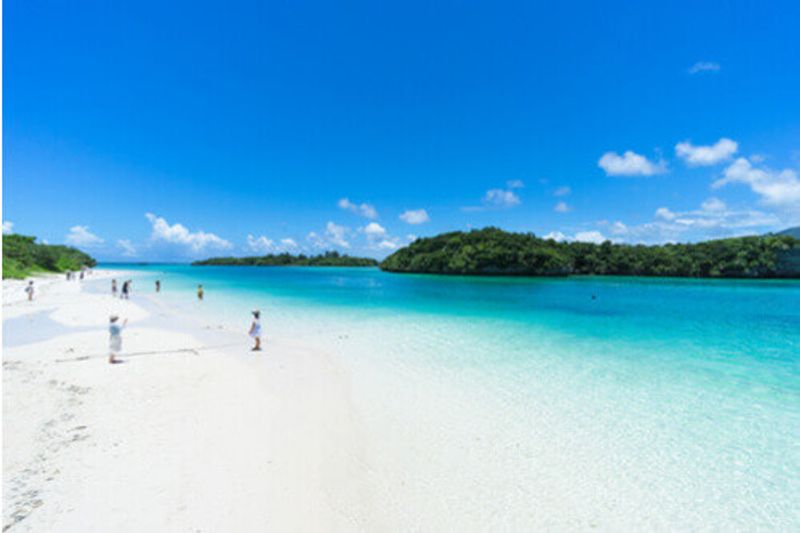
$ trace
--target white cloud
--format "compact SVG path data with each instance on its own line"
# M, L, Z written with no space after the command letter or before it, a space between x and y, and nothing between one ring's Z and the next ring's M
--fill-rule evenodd
M519 197L513 192L509 190L496 189L492 189L487 191L483 199L484 205L501 208L508 208L521 204Z
M299 247L298 243L293 239L291 238L284 238L280 241L282 245L282 246L287 249L295 249Z
M567 240L567 239L566 235L561 232L557 231L551 231L542 238L545 239L550 239L558 241L563 241Z
M9 234L13 233L13 226L14 226L13 222L9 221L3 221L2 226L2 233L5 234Z
M126 257L133 257L137 255L137 251L133 244L132 244L130 240L126 239L120 239L116 241L116 246L122 250L122 255Z
M558 188L554 191L553 195L559 197L566 196L570 194L571 194L571 188L568 186L563 186Z
M424 223L430 220L428 215L425 209L420 209L416 210L407 210L398 217L403 221L409 224L415 225Z
M701 208L705 211L722 211L726 209L726 204L721 200L715 197L711 197L705 201L701 204Z
M247 248L251 251L265 254L273 250L274 252L273 241L265 236L254 237L253 235L249 234L247 236Z
M71 226L69 233L66 235L65 240L68 244L79 246L92 246L100 244L104 242L104 240L96 235L90 232L88 226L77 225L72 227Z
M146 213L145 216L152 226L152 232L151 237L153 240L166 242L185 246L194 252L199 252L207 248L215 248L224 249L231 248L232 244L228 241L212 233L208 233L203 231L191 232L179 222L171 226L163 217L159 217L151 213Z
M382 237L386 235L386 229L376 222L372 222L363 228L363 232L367 235L368 238L375 238Z
M518 179L513 179L515 180L511 180L507 181L507 188L510 189L517 189L524 188L524 183L522 180Z
M595 230L590 231L585 231L576 233L573 240L580 242L587 242L591 243L600 244L608 239L603 235L603 234Z
M658 219L659 218L666 220L673 220L677 215L667 208L665 207L661 207L656 210L655 215Z
M708 166L713 165L730 158L738 149L738 144L733 140L726 138L722 138L714 144L709 146L694 146L688 141L681 142L676 144L675 151L677 156L685 160L688 165L693 166Z
M663 160L656 163L649 160L644 156L635 153L635 152L628 150L621 156L615 152L607 152L599 159L598 164L609 176L649 176L666 172L666 164Z
M756 168L746 158L738 158L725 169L723 178L713 183L712 188L719 188L731 183L742 183L748 185L754 193L758 194L764 204L779 207L795 209L800 209L800 180L793 170L774 171L766 168Z
M565 202L562 201L557 203L554 207L554 211L561 213L566 213L570 211L571 211L571 207Z
M691 74L695 74L708 71L712 72L716 72L720 70L720 66L717 62L704 61L700 61L691 66L687 71Z
M413 234L410 234L406 235L406 240L409 242L413 242L417 240L418 236Z
M628 232L628 228L625 224L620 221L616 221L610 225L610 230L612 234L617 235L623 235Z
M327 240L330 244L344 248L349 248L350 246L349 242L345 239L348 232L348 228L341 226L329 221L326 226L325 235Z
M392 240L387 239L383 239L385 240L380 241L377 246L379 249L388 250L393 250L398 248L399 246L397 243Z
M343 198L338 201L337 205L342 209L355 213L370 219L374 219L378 218L378 214L374 206L366 203L356 204L352 202L347 198Z

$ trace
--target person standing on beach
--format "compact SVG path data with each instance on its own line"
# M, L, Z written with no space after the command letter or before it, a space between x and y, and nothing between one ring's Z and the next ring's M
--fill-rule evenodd
M121 298L125 299L129 299L130 284L130 280L128 280L122 283Z
M204 290L202 284L200 285L198 285L197 294L198 299L201 301L203 300L204 296Z
M27 293L28 297L28 301L32 301L34 296L34 282L31 280L27 286L26 285L25 292Z
M160 280L156 280L155 283L155 290L158 294L160 292L161 284Z
M120 352L122 343L121 334L123 329L127 324L127 319L121 324L123 325L118 324L118 316L115 315L110 316L109 335L110 333L109 342L109 363L114 364L120 362L116 357Z
M253 319L249 332L250 337L254 339L255 344L251 351L261 351L261 334L260 313L259 309L252 311Z
M111 282L111 288L112 296L115 297L117 296L117 291L118 293L117 286L117 281L116 279L112 279Z

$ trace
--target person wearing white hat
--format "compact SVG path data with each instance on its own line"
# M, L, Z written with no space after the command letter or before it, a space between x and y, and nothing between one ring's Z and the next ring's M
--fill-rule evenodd
M251 351L261 351L261 334L260 313L259 309L252 311L253 319L249 332L249 334L254 340L255 344Z
M109 363L114 364L120 362L116 357L120 352L122 343L121 334L123 329L127 324L127 318L121 325L117 323L119 318L117 315L111 315L110 318L109 332L110 336L109 341Z

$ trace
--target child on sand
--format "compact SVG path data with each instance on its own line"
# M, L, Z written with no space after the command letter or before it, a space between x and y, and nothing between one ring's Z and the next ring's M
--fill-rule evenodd
M252 313L254 317L249 331L249 335L254 339L255 345L252 349L252 351L261 351L261 333L260 314L260 310L254 310Z
M26 292L28 296L28 300L31 301L33 300L34 292L34 282L31 280L27 286L26 285L25 292Z
M204 297L204 290L202 285L198 285L197 294L198 299L202 301Z
M118 324L118 316L112 315L110 318L109 335L110 333L109 344L109 363L114 364L120 362L116 357L120 352L122 342L121 335L122 330L127 324L127 319L121 324L123 325Z

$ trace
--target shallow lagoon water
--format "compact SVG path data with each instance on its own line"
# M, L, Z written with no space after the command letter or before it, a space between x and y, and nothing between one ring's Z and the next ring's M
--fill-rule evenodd
M362 424L377 500L388 506L395 527L450 528L473 524L510 529L534 526L556 528L756 529L797 530L800 523L800 281L701 280L587 277L562 279L482 278L387 274L374 269L347 268L124 266L137 271L133 291L151 293L154 278L162 279L162 297L188 312L210 317L228 327L246 329L251 308L262 308L266 335L296 339L330 353L348 370L354 405ZM198 304L193 293L199 282L206 288L206 300Z

